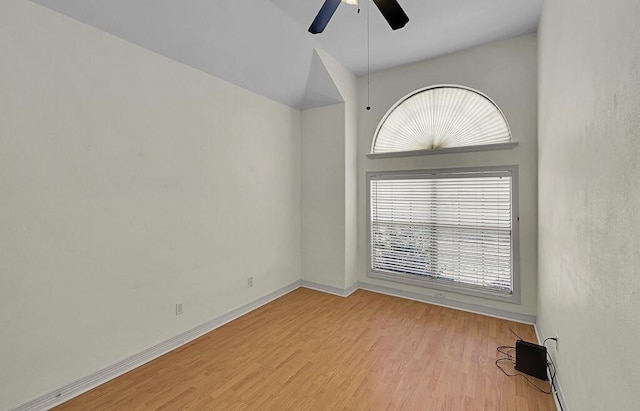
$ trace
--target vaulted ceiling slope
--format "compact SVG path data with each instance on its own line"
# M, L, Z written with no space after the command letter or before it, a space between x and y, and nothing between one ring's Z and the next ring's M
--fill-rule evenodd
M457 51L467 48L536 31L543 0L398 0L411 19L406 27L393 32L373 4L366 0L360 0L361 13L357 13L357 7L341 4L324 33L314 36L306 30L325 0L32 0L37 3L143 47L295 108L305 108L335 102L330 98L317 99L308 92L318 85L307 86L309 81L317 82L317 60L314 56L315 47L324 50L356 75L367 73L367 18L369 22L371 72L379 71Z

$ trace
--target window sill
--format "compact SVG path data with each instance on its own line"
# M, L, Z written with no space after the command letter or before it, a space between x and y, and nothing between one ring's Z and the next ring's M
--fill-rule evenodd
M514 149L518 144L517 142L508 142L510 143L487 144L483 145L456 147L426 150L402 151L396 152L374 153L367 154L368 159L394 158L401 157L447 154L449 154L486 151Z
M367 276L371 278L412 285L459 294L468 295L487 299L515 304L520 304L520 298L517 292L511 294L507 294L480 289L479 288L462 284L452 285L436 279L426 278L421 278L411 275L394 274L375 271L369 271Z

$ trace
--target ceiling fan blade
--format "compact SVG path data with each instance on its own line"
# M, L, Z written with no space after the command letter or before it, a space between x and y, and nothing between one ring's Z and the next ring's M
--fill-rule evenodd
M322 33L336 10L340 4L342 0L325 0L325 1L317 15L308 30L310 33L315 34Z
M409 18L396 0L373 0L383 16L389 24L393 30L399 29L405 26L409 20Z

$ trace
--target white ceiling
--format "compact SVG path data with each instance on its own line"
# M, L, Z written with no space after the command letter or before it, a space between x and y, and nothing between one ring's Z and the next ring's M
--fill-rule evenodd
M361 13L357 14L357 7L341 4L324 32L314 36L306 30L325 0L32 0L42 5L153 51L293 107L306 108L315 104L309 100L308 82L313 75L314 48L321 48L358 76L367 73L367 11L370 24L370 63L372 72L383 70L507 38L536 31L543 0L398 0L410 19L406 27L396 31L391 30L373 3L361 0Z

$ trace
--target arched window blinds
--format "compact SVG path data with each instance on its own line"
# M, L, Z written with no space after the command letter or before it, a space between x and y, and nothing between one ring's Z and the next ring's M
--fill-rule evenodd
M372 145L372 153L382 153L437 149L505 143L510 143L512 139L508 123L502 112L492 100L480 92L466 87L455 85L437 85L417 90L397 102L387 113L378 126Z

